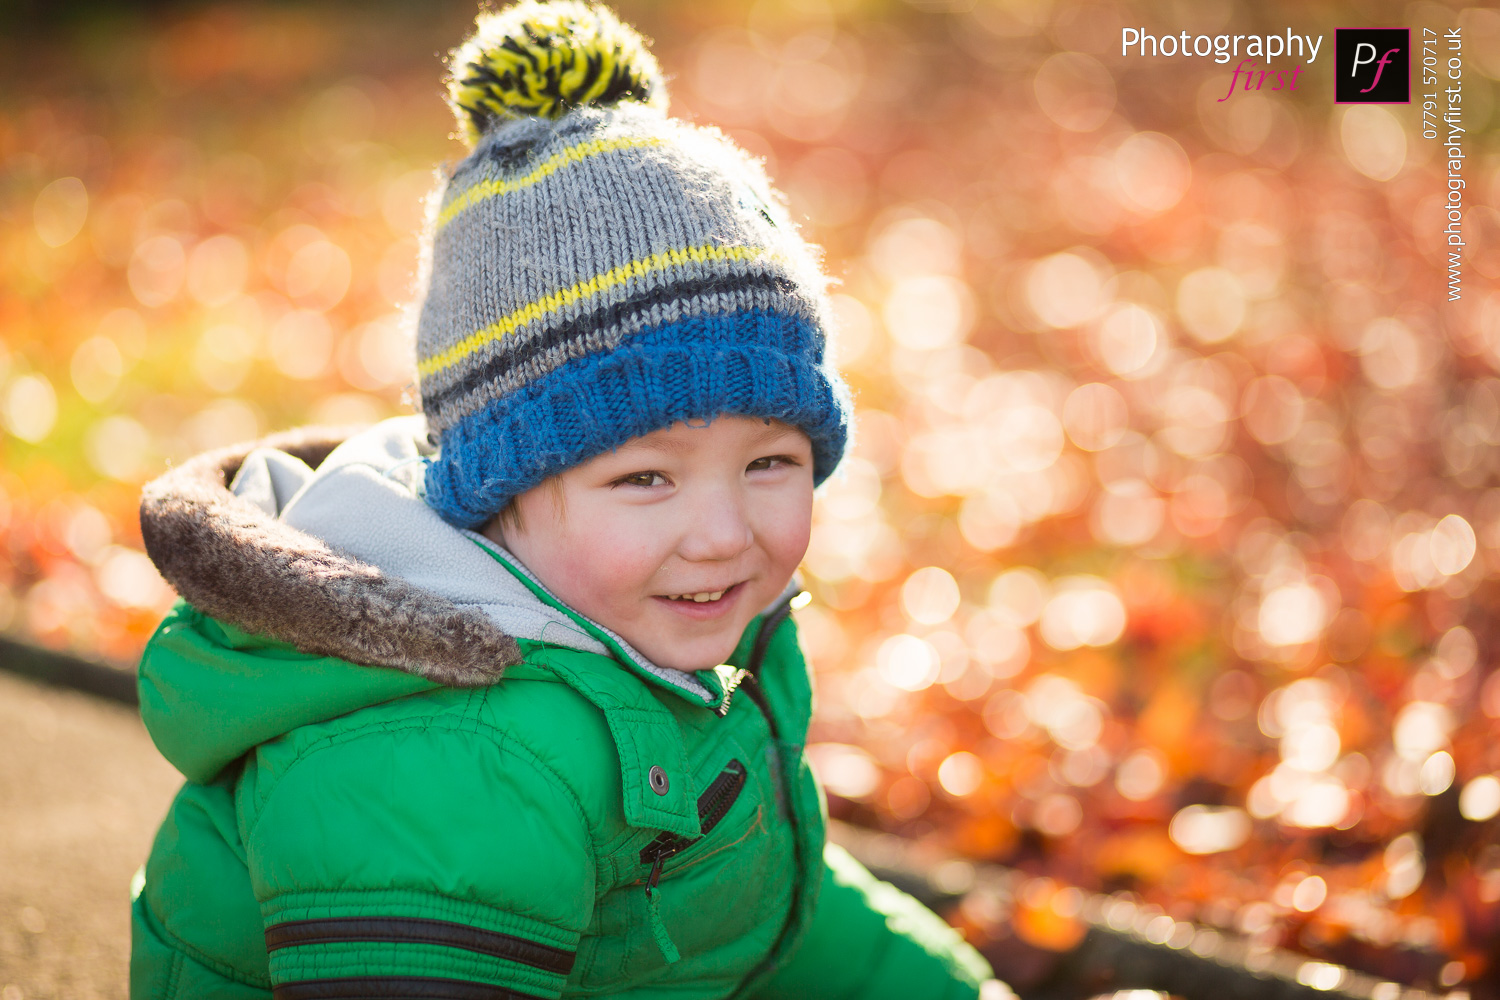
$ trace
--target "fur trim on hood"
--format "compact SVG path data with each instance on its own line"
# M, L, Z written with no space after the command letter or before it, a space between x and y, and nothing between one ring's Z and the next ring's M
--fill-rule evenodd
M273 435L257 442L226 447L197 456L145 485L139 514L146 551L164 578L195 608L245 631L285 641L306 652L334 656L357 664L394 667L449 686L478 686L492 683L522 657L516 640L479 607L462 605L358 558L278 519L277 511L232 492L229 486L252 453L262 448L282 452L315 469L356 430L312 427Z

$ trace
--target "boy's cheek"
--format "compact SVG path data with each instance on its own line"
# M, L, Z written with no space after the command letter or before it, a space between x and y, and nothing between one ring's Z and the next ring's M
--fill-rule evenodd
M665 560L667 554L663 545L651 530L653 524L640 525L616 522L611 524L603 523L580 540L578 559L599 577L597 581L603 587L620 586L622 582L645 582Z
M789 562L793 566L801 562L810 543L812 523L812 507L810 491L806 498L797 497L775 511L761 529L761 535L767 548L779 562Z
M804 560L810 544L810 528L794 540L790 541L782 551L778 553L778 561L793 571Z
M632 588L647 587L655 569L662 562L640 540L619 529L581 533L570 540L556 568L559 576L571 593L591 600L606 595L623 599Z

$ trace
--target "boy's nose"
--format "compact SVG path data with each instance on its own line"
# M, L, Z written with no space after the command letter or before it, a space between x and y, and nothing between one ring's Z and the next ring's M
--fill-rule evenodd
M749 549L754 543L754 534L740 498L718 493L704 497L691 511L679 548L680 555L685 559L693 561L718 561L734 558Z

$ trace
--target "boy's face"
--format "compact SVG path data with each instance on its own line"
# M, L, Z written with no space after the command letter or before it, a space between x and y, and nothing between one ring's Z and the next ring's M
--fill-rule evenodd
M802 431L777 421L720 415L704 427L677 424L630 441L516 497L520 527L493 519L482 531L514 552L556 596L579 612L617 632L653 663L686 671L712 667L728 658L748 622L783 590L805 553L810 533L813 481L811 442Z

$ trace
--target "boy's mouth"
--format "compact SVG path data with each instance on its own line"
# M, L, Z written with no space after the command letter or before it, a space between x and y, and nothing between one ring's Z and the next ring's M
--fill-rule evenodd
M742 587L743 583L737 583L720 590L691 592L673 595L656 595L657 599L668 604L676 611L696 617L711 616L716 612L726 608L734 601Z
M679 601L691 601L695 603L704 603L721 599L726 590L721 590L717 591L677 595L665 595L668 600Z

